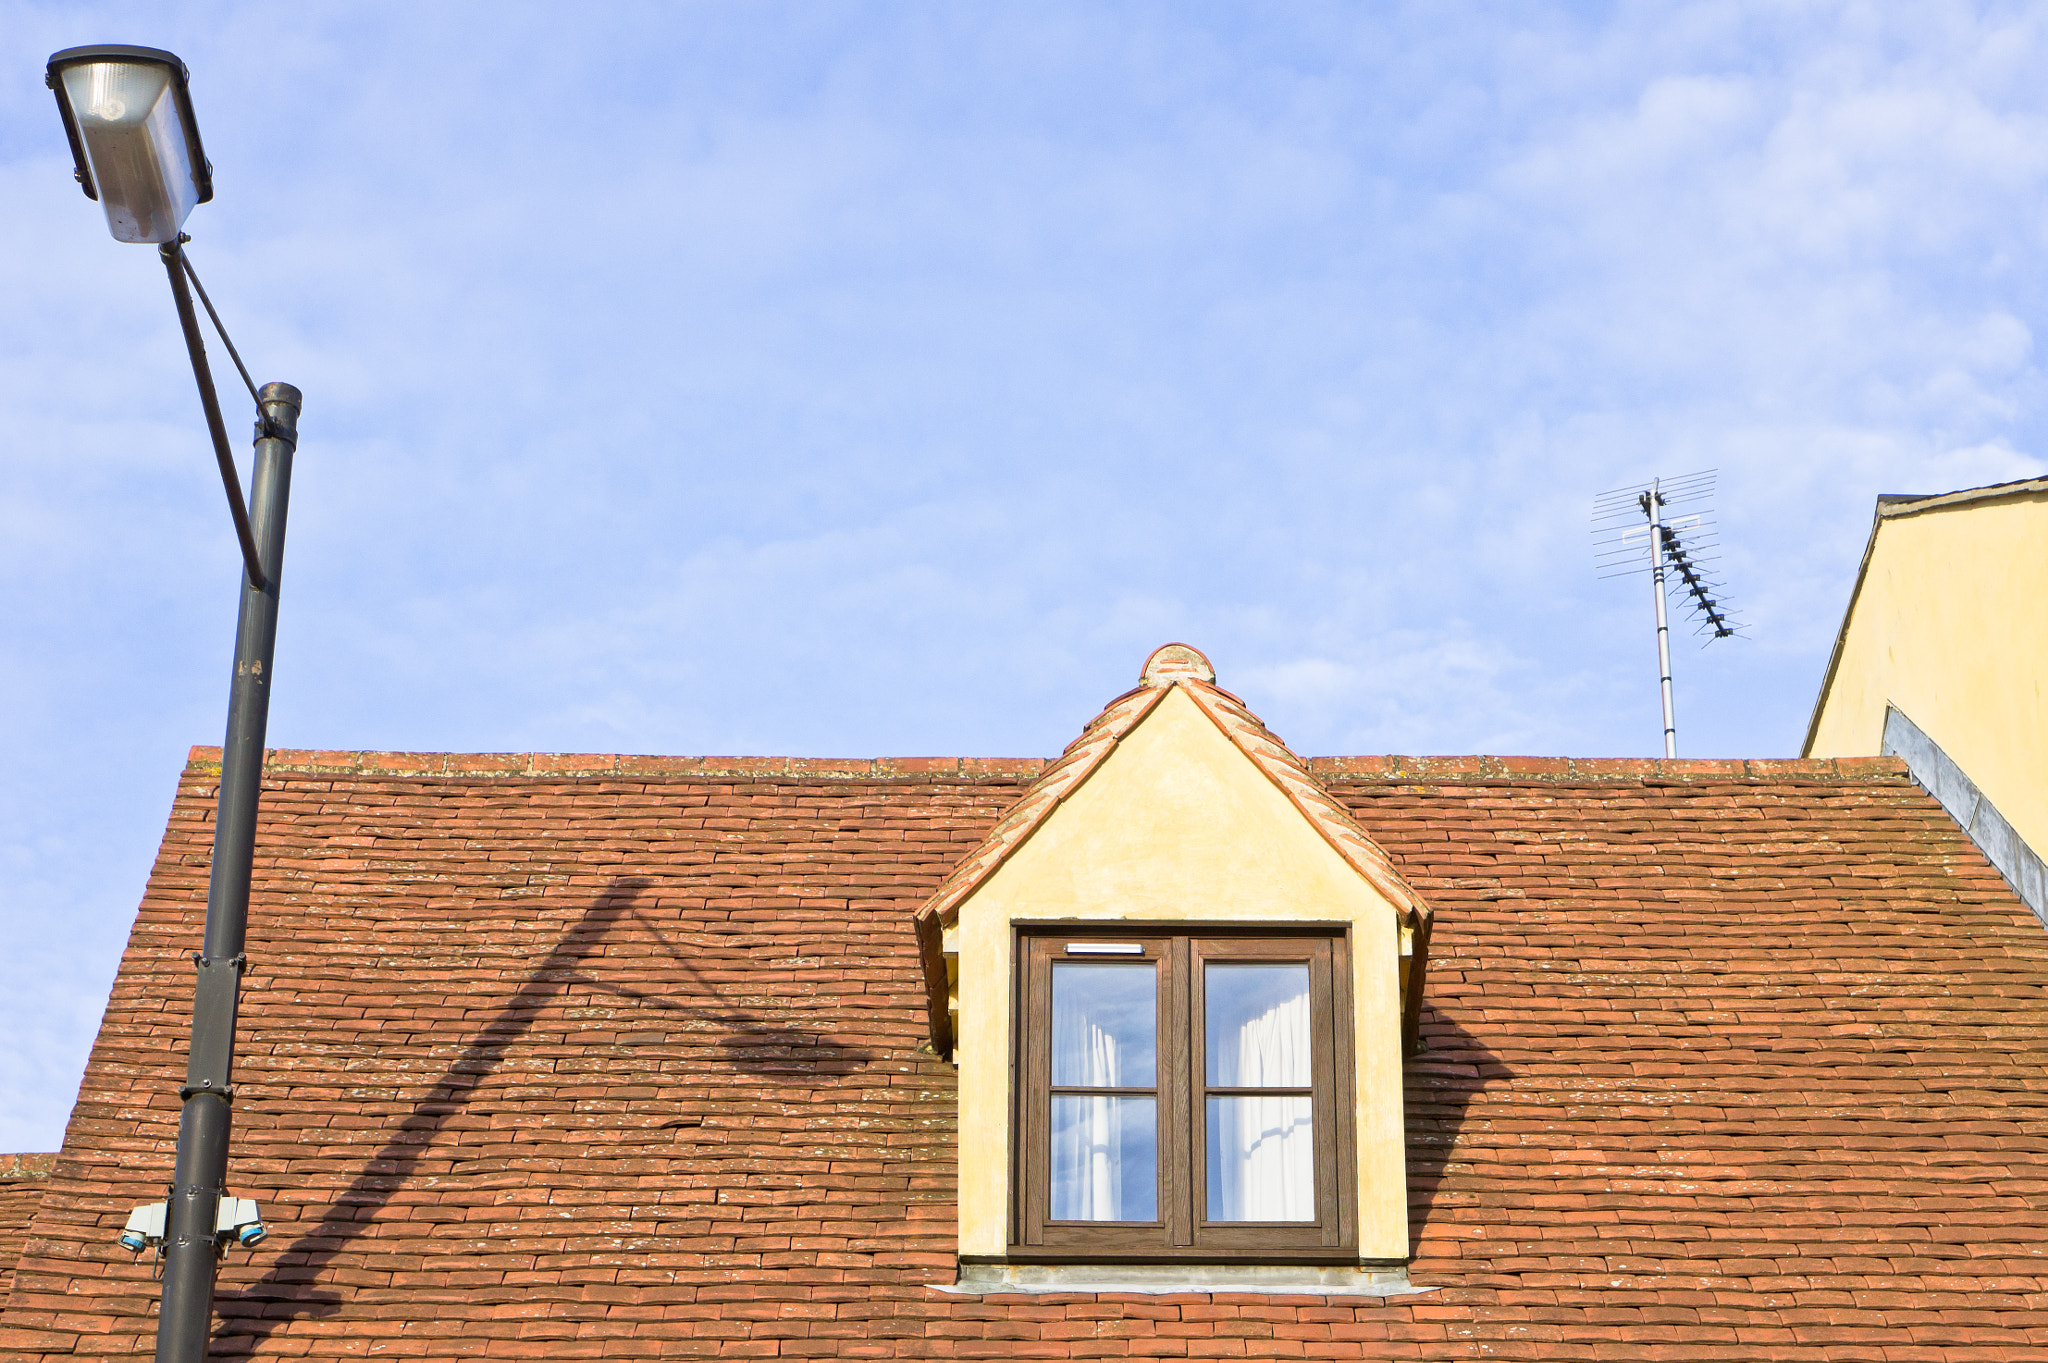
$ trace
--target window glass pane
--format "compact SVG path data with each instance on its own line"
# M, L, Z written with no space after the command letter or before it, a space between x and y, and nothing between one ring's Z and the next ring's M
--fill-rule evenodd
M1052 1082L1055 1086L1154 1087L1156 1074L1157 976L1155 965L1147 964L1059 963L1052 968Z
M1266 965L1206 965L1204 972L1207 1084L1212 1087L1310 1087L1311 1081L1309 1007L1309 967L1301 963Z
M1312 1099L1306 1096L1210 1097L1207 1101L1207 1219L1211 1221L1315 1221Z
M1051 1101L1051 1220L1157 1221L1157 1176L1156 1099L1149 1097L1054 1095Z

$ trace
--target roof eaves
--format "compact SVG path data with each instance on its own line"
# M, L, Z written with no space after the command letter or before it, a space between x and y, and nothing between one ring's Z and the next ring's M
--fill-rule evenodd
M944 923L972 893L1030 838L1058 806L1085 782L1122 740L1172 688L1141 686L1113 700L1083 731L1055 762L1050 763L976 848L954 870L915 916Z

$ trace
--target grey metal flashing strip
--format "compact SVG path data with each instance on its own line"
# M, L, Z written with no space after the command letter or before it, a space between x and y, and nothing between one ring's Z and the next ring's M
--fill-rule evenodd
M1883 754L1904 758L1910 773L1963 829L2031 911L2048 927L2048 865L2023 839L1953 759L1897 707L1888 705L1881 746Z
M938 1291L967 1295L1085 1293L1151 1294L1228 1293L1388 1297L1411 1295L1434 1290L1412 1286L1405 1267L1289 1265L1102 1264L1051 1265L991 1263L961 1263L956 1283L931 1285Z
M1879 496L1877 515L1885 519L1913 515L1967 503L2048 492L2048 479L2035 478L2014 481L1942 494L1915 496L1892 494Z

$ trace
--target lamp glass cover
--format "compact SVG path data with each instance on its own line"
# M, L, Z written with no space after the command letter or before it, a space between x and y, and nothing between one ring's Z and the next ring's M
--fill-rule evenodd
M174 241L199 196L188 136L170 69L154 63L105 61L73 65L62 70L62 81L86 150L92 176L113 237L125 243L161 243Z

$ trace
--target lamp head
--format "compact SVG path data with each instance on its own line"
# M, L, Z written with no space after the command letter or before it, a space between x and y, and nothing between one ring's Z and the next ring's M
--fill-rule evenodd
M75 175L87 196L101 202L113 237L126 243L173 243L192 207L212 199L212 179L191 107L185 64L171 52L145 47L104 45L65 49L48 59L46 83L55 93L75 160Z

